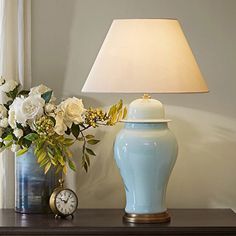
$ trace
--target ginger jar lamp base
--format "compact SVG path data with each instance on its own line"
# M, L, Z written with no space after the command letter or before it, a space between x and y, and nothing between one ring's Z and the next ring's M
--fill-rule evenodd
M114 147L114 154L116 162L123 180L126 196L126 201L125 214L122 220L132 223L158 223L170 221L170 216L166 209L165 198L168 181L177 157L178 147L177 142L175 137L168 127L169 120L165 119L163 106L160 102L147 96L134 100L129 106L127 119L123 121L125 123L124 127L117 135Z

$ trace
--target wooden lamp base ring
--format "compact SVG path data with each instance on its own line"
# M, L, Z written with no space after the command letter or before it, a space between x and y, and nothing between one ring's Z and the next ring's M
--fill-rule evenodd
M125 213L124 217L123 215L123 219L125 222L134 223L162 223L169 222L171 218L168 212L166 210L166 212L150 214L141 214Z

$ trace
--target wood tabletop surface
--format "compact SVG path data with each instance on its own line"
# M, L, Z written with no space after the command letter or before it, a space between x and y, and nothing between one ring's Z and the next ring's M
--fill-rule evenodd
M236 215L231 209L170 209L169 212L171 215L171 222L167 223L153 224L130 224L123 222L122 217L124 213L124 210L118 209L79 209L74 216L74 219L55 219L53 214L23 214L15 213L13 209L0 209L0 235L196 235L236 235Z

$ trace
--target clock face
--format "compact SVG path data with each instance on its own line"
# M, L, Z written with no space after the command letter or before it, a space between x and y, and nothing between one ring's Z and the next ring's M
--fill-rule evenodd
M63 215L69 215L74 213L77 208L78 204L77 196L75 194L72 190L68 189L63 189L65 190L61 190L57 195L55 201L57 210Z

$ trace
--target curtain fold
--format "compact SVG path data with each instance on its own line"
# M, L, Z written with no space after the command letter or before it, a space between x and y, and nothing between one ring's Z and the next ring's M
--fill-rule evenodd
M20 81L20 82L24 88L29 88L31 84L31 0L0 0L0 75L4 77L7 80L12 79ZM14 154L9 151L3 151L0 156L0 208L10 208L14 207L14 177L15 179L14 170ZM4 100L2 96L0 96L0 101Z

